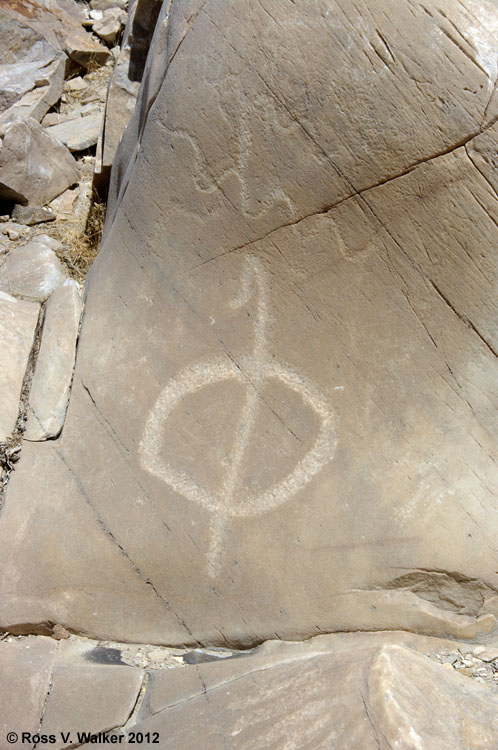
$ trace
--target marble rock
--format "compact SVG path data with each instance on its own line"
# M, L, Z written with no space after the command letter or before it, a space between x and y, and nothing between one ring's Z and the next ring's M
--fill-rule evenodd
M496 630L498 611L498 477L496 389L498 385L497 200L489 181L469 157L474 138L496 135L485 119L496 76L495 36L498 8L488 3L376 1L347 4L338 0L274 4L181 1L161 6L135 109L114 159L103 246L89 276L71 400L60 439L26 446L8 487L0 528L0 569L9 564L13 575L0 579L0 625L50 621L95 637L163 644L252 645L270 637L302 639L321 631L401 629L468 639L483 638Z
M44 239L44 235L33 239L25 245L17 247L11 252L0 267L0 291L7 292L15 296L20 296L41 302L45 301L49 296L64 280L66 276L62 265L54 251Z
M75 152L84 150L96 144L99 134L102 120L102 116L98 111L82 117L76 117L59 124L46 128L46 133L61 142L71 151Z
M57 196L69 187L77 183L79 179L77 164L68 149L61 143L51 136L32 118L21 121L17 121L7 126L0 152L0 199L8 200L13 199L18 203L38 206L43 205Z
M29 396L28 421L24 437L29 440L44 440L56 437L60 432L63 426L67 408L76 352L76 345L82 308L82 300L78 283L67 278L52 294L48 300L45 310L40 348L37 359Z
M5 441L13 432L18 416L22 386L34 340L38 319L40 306L33 302L16 299L5 292L0 291L0 393L0 442Z

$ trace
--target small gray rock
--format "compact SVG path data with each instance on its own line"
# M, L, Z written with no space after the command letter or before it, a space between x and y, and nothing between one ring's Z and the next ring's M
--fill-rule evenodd
M35 207L16 205L12 212L12 217L19 223L28 226L32 226L41 223L53 221L56 219L56 215L50 208L42 206L40 207Z

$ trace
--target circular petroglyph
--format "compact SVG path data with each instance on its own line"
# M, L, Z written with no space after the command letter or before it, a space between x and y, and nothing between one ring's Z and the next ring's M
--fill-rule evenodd
M238 364L227 357L216 356L188 366L170 379L160 394L147 418L140 446L141 466L189 500L200 505L212 514L210 548L208 555L208 571L211 576L217 576L221 564L223 533L230 519L258 516L277 508L306 486L333 456L337 439L335 416L326 399L313 384L287 366L270 360L266 351L266 330L269 310L266 281L260 262L254 258L248 258L244 270L241 293L232 303L232 307L241 307L255 295L257 309L253 350L251 354L241 357ZM162 448L169 415L185 398L210 385L229 380L236 380L246 386L246 396L241 411L228 464L221 487L216 491L203 487L184 471L179 470L167 461ZM266 381L276 380L292 391L306 403L318 417L319 428L313 445L288 475L257 495L252 495L241 486L242 467L254 429L261 389Z

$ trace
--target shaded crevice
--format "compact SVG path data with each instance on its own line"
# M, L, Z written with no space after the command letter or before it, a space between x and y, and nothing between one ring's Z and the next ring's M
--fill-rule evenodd
M360 694L364 708L365 714L368 722L371 728L374 740L375 740L376 746L380 750L382 750L380 742L378 737L376 724L370 714L370 713L367 701L364 695L362 690L360 688Z
M59 649L59 643L57 643L55 647L49 674L47 691L43 705L38 728L38 734L40 734L42 729L43 721L45 716L47 704L52 690L55 667ZM39 747L39 744L34 744L33 746L34 750Z
M474 160L471 154L467 148L467 145L465 145L465 151L469 160L473 166L479 173L491 188L494 194L498 196L498 192L496 188Z
M41 342L45 313L46 303L41 303L37 323L33 337L33 342L27 363L19 398L19 409L15 427L10 437L4 442L0 442L0 516L10 475L15 469L15 465L21 456L22 448L22 443L28 417L30 391Z
M429 280L431 285L434 290L447 306L465 326L474 332L485 346L491 353L494 357L498 357L498 352L488 340L481 333L472 321L466 316L460 313L451 302L449 299L441 290L433 280Z
M127 719L122 726L122 730L126 733L128 728L136 723L136 720L145 701L150 680L150 673L145 672L133 706Z

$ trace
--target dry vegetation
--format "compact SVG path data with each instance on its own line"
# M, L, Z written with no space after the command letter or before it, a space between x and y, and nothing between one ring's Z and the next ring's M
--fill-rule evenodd
M83 228L78 218L68 217L70 218L61 217L54 223L52 233L64 246L58 255L68 268L71 276L82 282L85 277L99 250L106 209L105 203L94 193L92 203L85 226Z

